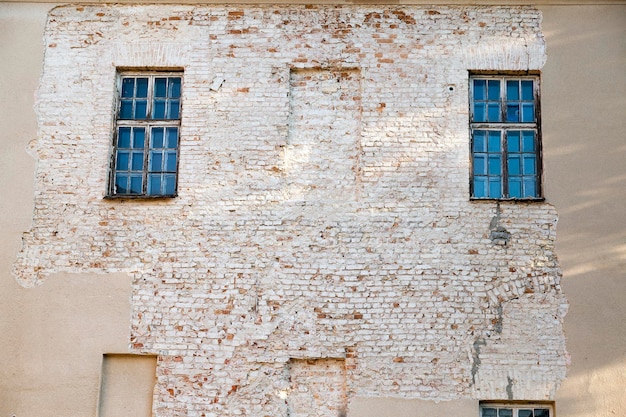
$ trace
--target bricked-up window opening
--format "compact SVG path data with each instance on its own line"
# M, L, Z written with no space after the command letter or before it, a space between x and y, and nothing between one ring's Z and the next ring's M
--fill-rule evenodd
M182 72L177 72L120 73L118 77L118 95L116 111L116 126L114 136L111 175L108 196L113 197L175 197L177 192L178 153L181 116L181 102Z
M505 403L484 403L480 405L480 417L554 417L554 414L552 405L546 404L519 404L513 403L509 404Z
M471 177L470 186L472 199L541 199L541 147L539 105L539 76L484 76L470 76Z

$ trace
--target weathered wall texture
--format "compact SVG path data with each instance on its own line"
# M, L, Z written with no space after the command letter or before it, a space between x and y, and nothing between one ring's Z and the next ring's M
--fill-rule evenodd
M154 408L158 416L245 415L255 416L314 415L303 411L320 396L333 399L324 405L342 414L354 396L390 396L427 399L551 399L565 374L566 360L562 322L567 306L559 284L561 274L554 252L556 213L550 204L469 202L468 70L539 70L546 60L538 10L521 7L306 7L68 6L51 10L46 28L44 69L37 97L39 135L30 145L38 163L33 221L13 271L21 284L32 287L55 272L125 272L133 275L131 346L134 352L158 354ZM183 112L180 157L179 198L163 201L106 200L116 67L184 68ZM506 244L491 239L490 230L502 226L512 235Z

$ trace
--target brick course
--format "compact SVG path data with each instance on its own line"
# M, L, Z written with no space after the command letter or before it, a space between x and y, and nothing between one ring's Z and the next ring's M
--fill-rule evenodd
M36 285L53 272L126 272L134 276L131 350L159 355L154 408L158 416L281 416L294 411L307 391L290 398L290 380L334 371L326 386L315 383L315 394L337 399L339 413L345 396L390 396L444 400L457 398L550 400L565 375L566 359L562 321L568 306L559 286L561 274L554 250L557 213L549 203L469 202L468 70L540 71L546 57L538 10L526 7L256 6L160 6L63 6L51 11L45 31L45 65L36 101L40 133L29 149L38 161L33 227L24 234L24 245L13 270L22 285ZM116 68L184 68L179 197L163 201L106 200L114 105ZM511 233L505 246L489 237L494 221Z

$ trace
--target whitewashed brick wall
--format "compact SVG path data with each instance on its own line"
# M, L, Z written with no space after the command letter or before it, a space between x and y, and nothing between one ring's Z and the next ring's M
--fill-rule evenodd
M159 354L154 408L157 416L305 416L307 403L328 396L328 413L341 415L353 395L392 396L431 399L550 399L565 375L566 359L562 321L568 305L559 286L561 272L554 252L556 212L548 203L469 202L468 70L540 70L546 58L538 10L522 7L255 6L63 6L50 12L45 34L45 62L37 99L39 134L30 147L38 162L33 223L13 271L22 285L36 285L52 272L108 272L126 271L134 276L131 344L133 351ZM116 68L184 68L179 198L160 201L106 200L113 117ZM506 246L490 240L490 227L497 223L512 234Z

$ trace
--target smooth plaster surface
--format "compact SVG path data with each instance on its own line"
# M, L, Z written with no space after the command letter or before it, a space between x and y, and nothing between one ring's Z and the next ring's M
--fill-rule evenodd
M626 105L626 7L622 6L543 6L544 18L543 26L548 46L548 62L542 73L545 183L547 199L559 210L558 251L564 272L563 286L570 301L570 309L565 324L572 361L568 378L556 396L558 417L615 416L626 411L626 308L623 300L626 293L625 261L626 257L626 189L626 144L624 140ZM4 117L0 120L3 145L0 162L3 168L0 189L4 198L0 199L0 222L3 232L0 236L0 292L5 300L0 305L0 415L32 416L95 415L102 353L126 351L129 313L130 278L124 275L91 276L60 274L49 277L41 287L27 289L19 287L9 271L19 249L21 233L28 228L32 212L34 161L26 152L28 142L36 137L36 119L33 110L33 99L42 65L42 37L46 13L52 4L0 3L0 87ZM403 400L355 399L350 412L382 409L394 416L415 416Z

